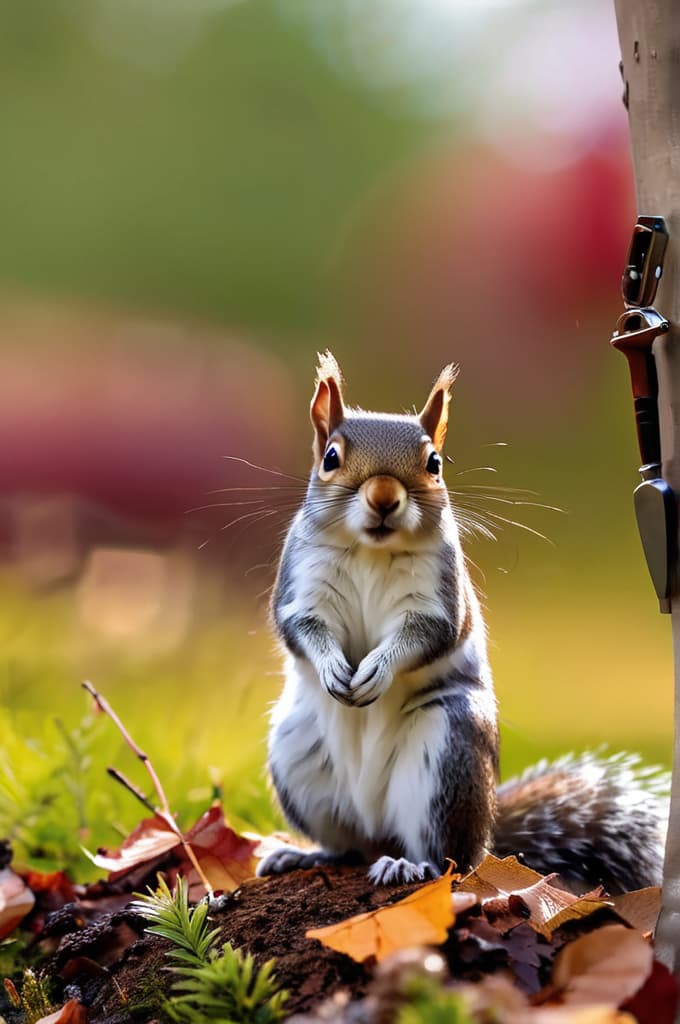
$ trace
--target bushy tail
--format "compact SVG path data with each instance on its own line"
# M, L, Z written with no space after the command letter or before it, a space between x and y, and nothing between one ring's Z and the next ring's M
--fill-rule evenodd
M611 894L661 884L665 835L669 805L670 775L657 768L644 767L637 755L619 754L605 758L593 753L566 756L552 763L544 761L499 786L494 852L499 856L522 855L527 865L544 874L555 872L574 890L583 892L600 884Z

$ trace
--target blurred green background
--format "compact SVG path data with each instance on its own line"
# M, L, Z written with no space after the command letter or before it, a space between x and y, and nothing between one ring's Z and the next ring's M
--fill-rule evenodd
M267 588L295 491L243 492L255 505L225 506L217 488L279 486L272 469L303 478L309 462L308 408L317 350L330 345L346 371L349 402L394 410L420 405L443 362L461 363L449 436L449 486L478 485L476 504L521 526L493 519L497 540L469 539L469 552L485 603L503 726L503 775L546 755L605 744L669 764L672 738L672 669L669 623L657 613L632 517L637 458L626 364L607 345L621 305L618 284L635 211L613 10L608 0L572 3L466 0L138 0L25 0L1 5L0 92L3 156L0 166L0 428L0 701L0 825L27 858L52 865L68 854L84 872L77 845L112 844L139 819L139 807L103 773L109 762L134 776L137 769L108 722L80 722L88 707L78 683L88 677L106 694L155 763L185 824L198 814L219 784L235 821L266 829L276 822L264 776L266 709L280 687L279 662L266 621ZM497 501L514 495L485 486L529 489L560 512Z

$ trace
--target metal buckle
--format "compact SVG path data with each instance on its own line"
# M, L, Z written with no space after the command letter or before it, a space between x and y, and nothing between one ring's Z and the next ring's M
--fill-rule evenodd
M653 303L663 268L663 261L669 236L664 219L659 216L639 216L633 231L622 279L622 293L624 301L628 306L647 307Z

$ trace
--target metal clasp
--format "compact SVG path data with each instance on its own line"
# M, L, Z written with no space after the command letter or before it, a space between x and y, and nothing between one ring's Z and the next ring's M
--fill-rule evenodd
M641 474L645 480L661 475L660 433L658 415L658 385L655 362L652 349L655 338L669 329L669 322L653 308L627 310L621 314L611 341L612 346L623 352L628 360L633 394L639 447L642 460Z
M669 236L664 219L660 217L640 216L634 226L622 280L622 295L627 306L647 307L652 305L663 269L663 261Z

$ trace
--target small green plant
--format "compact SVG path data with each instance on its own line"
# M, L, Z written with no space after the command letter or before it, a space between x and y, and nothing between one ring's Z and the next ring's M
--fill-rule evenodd
M179 877L175 891L171 893L164 879L160 875L157 892L140 895L132 907L152 923L147 931L167 939L173 944L167 954L171 962L168 968L178 977L173 986L173 992L164 1007L168 1016L179 1024L203 1024L218 1020L226 1024L275 1024L283 1018L287 992L277 989L273 972L273 959L257 970L253 957L227 943L218 951L216 944L219 929L210 929L208 922L209 905L206 899L193 908L189 906L187 880Z
M167 953L168 957L182 965L200 967L206 963L216 944L218 929L209 930L207 918L209 906L205 899L194 907L189 907L187 879L178 877L174 894L170 891L165 879L159 874L157 891L138 895L138 899L131 904L133 909L152 923L147 932L167 938L173 945ZM173 963L171 968L176 969L178 963Z
M23 1010L27 1024L34 1024L43 1017L53 1012L55 1008L51 1002L48 991L46 979L29 968L23 971L20 993L9 978L4 979L4 986L7 997L15 1008Z
M418 978L411 980L406 993L408 1002L399 1009L396 1024L474 1024L474 1020L460 995L444 988L430 979ZM489 1021L500 1019L494 1014L489 1016Z
M173 987L182 994L172 996L166 1009L170 1017L179 1024L205 1024L209 1021L221 1020L225 1024L275 1024L283 1018L287 992L277 989L272 960L258 970L251 954L244 955L242 951L226 943L219 954L213 950L206 964L196 968L178 968L177 972L184 976Z

